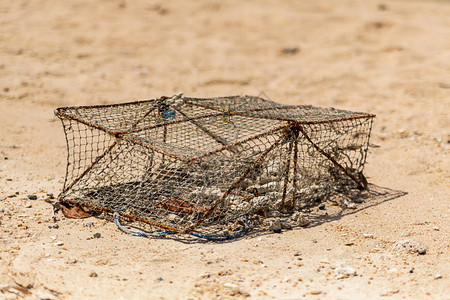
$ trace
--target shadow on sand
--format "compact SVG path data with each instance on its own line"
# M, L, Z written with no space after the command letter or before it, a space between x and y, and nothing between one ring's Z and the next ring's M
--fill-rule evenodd
M351 191L344 193L336 194L327 201L306 208L302 211L309 221L309 225L304 227L298 226L293 226L291 230L297 230L301 228L305 228L319 226L325 223L338 220L343 217L357 213L364 210L398 198L408 194L406 192L378 186L373 184L369 184L368 189L364 191ZM166 238L189 244L202 243L227 243L236 241L242 239L250 239L266 235L275 234L280 234L268 230L266 226L254 224L246 233L238 237L227 239L204 239L189 235L176 234L172 234L161 236L161 238ZM280 217L282 222L285 221L291 223L289 216ZM325 209L318 209L319 205L325 205ZM140 228L132 227L136 229L143 230ZM287 230L284 228L281 233Z

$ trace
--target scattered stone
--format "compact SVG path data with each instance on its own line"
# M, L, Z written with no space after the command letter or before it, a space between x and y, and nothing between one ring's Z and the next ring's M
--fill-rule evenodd
M435 226L432 228L432 229L436 231L439 231L440 230L439 227Z
M364 203L364 199L360 198L355 198L357 199L353 199L353 202L359 204Z
M266 213L266 217L272 217L276 218L281 217L281 213L280 212L276 210L271 210L273 211L269 211Z
M158 277L156 280L159 282L163 281L163 278L162 277Z
M252 181L250 179L246 178L245 179L241 181L238 185L240 188L244 190L248 188L252 183Z
M269 226L269 230L271 230L276 233L281 233L281 228L282 230L280 219L275 219L274 222L273 220Z
M226 282L228 283L224 283L224 286L229 288L233 288L234 289L239 287L235 284L231 283Z
M319 208L318 206L319 210L325 210L325 204L321 204L320 206L319 204Z
M374 235L372 234L366 234L368 233L362 235L364 236L362 237L367 238L374 238Z
M398 271L398 269L394 268L392 268L388 270L388 273L397 273Z
M275 190L278 184L276 183L278 182L270 182L259 186L258 193L261 194L265 194L270 191Z
M395 251L406 251L410 253L417 253L422 255L426 254L427 250L427 246L413 239L400 239L397 243L394 248Z
M357 207L355 203L351 202L349 204L348 202L347 208L352 209L356 209Z
M169 222L173 222L178 223L181 219L180 217L175 214L170 214L166 217Z
M404 138L408 137L409 134L408 133L405 128L399 128L397 131L397 135L402 138Z
M91 272L89 275L89 277L98 277L98 274L95 272Z
M318 295L322 293L321 291L315 290L313 291L311 291L310 294L313 295Z
M291 224L289 222L285 221L281 221L280 224L281 222L281 228L284 229L291 230L292 228Z
M439 82L439 87L442 88L446 89L450 89L450 82L441 82L440 84Z
M301 214L300 212L296 212L290 216L290 220L296 222L298 218Z
M36 292L35 294L39 299L44 300L48 300L55 299L55 298L52 294L48 293L40 292Z
M98 233L94 233L93 237L96 238L100 238L101 236L101 234L97 232Z
M306 227L312 222L304 216L300 215L297 220L297 225L301 227Z
M388 9L386 4L381 3L381 4L378 5L378 10L382 11L386 11Z
M58 227L60 226L56 223L52 225L51 228L56 229L60 228Z
M198 277L201 279L206 279L211 277L211 274L207 272L202 274Z
M440 274L436 274L435 277L435 279L442 279L443 276Z
M409 269L409 273L412 273L410 274L414 273L414 271L412 268L410 271Z
M37 200L37 195L33 195L35 194L31 195L28 195L28 197L27 195L28 199L33 200Z
M285 47L281 49L281 53L284 54L289 55L293 55L297 54L300 50L300 48L298 47Z
M52 193L48 193L46 194L50 199L54 199L54 194Z
M86 225L84 226L89 227L93 227L94 226L94 222L88 222L84 224Z
M61 241L59 241L54 244L56 246L61 246L65 244Z
M356 276L357 273L355 269L350 266L345 262L341 262L336 266L335 273L338 274L345 276L343 277Z
M31 202L27 202L25 205L25 208L32 208L32 206Z
M399 293L400 290L396 289L394 290L393 290L383 293L382 293L379 295L383 297L390 296L391 296L395 294Z
M230 270L222 270L218 272L218 276L225 276L232 275L232 271Z

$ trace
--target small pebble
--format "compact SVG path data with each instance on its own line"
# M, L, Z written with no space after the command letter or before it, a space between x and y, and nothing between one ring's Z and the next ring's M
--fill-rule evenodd
M39 299L44 300L48 300L55 299L55 297L51 294L50 293L36 292L35 294Z
M55 224L52 225L54 226L51 226L52 228L57 229L59 228L59 225L55 223Z
M95 272L91 272L89 275L89 277L98 277L98 274Z
M89 222L85 223L86 228L87 227L91 227L94 226L94 222Z
M436 274L435 277L435 279L442 279L443 275L442 277L442 274Z
M27 195L28 199L33 200L37 200L37 196L35 195L28 195L28 197Z
M416 252L422 255L426 254L427 250L427 246L413 239L400 239L397 243L394 248L395 251L405 251L413 253Z
M414 270L412 269L408 272L410 273L414 273Z
M398 269L394 268L392 268L387 271L390 273L397 273L398 271Z
M96 238L100 238L101 236L101 234L97 232L98 233L94 233L93 237Z
M288 230L292 229L292 227L290 223L286 221L282 221L281 224L281 228L284 229L288 229Z
M382 11L386 11L387 9L387 5L382 3L378 5L378 10Z
M280 220L279 219L275 219L277 220L272 221L269 227L269 230L271 230L276 233L281 233L281 229L282 229Z
M271 210L273 211L269 211L266 213L266 217L280 217L281 215L281 213L280 212L276 210Z
M321 204L318 208L321 210L325 210L325 204Z
M235 289L239 287L235 284L231 283L226 282L228 283L224 283L224 286L227 287Z
M160 282L164 280L163 279L162 277L158 277L156 280Z
M372 234L363 234L363 237L366 238L374 238L374 235Z
M336 268L335 271L336 274L340 274L346 277L352 276L356 276L357 273L355 269L350 266L345 262L341 262Z
M442 88L446 89L450 89L450 82L441 82L440 84L439 82L439 87Z
M59 241L54 244L56 246L61 246L65 244L61 241Z
M347 208L352 209L356 209L357 207L355 203L352 202L348 204L347 207Z
M296 54L301 50L297 47L286 47L281 50L281 53L289 55L294 55Z

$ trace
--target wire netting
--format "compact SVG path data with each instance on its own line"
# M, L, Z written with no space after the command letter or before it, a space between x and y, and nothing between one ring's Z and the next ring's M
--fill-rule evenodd
M139 222L151 236L186 232L201 237L232 237L238 235L256 215L264 216L264 212L276 210L287 214L301 210L311 202L321 201L333 192L353 188L365 189L367 183L362 173L368 150L369 139L374 115L327 108L308 106L283 105L257 97L239 96L204 99L184 97L179 94L174 97L102 106L66 107L57 109L56 114L62 121L67 142L67 170L63 189L59 197L60 202L80 206L114 215L117 220Z

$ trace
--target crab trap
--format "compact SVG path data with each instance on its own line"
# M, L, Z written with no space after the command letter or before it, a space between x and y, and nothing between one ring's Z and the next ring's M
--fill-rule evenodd
M161 236L172 234L186 234L208 239L225 239L239 236L247 231L253 218L266 212L276 210L284 214L294 213L314 201L321 201L333 192L355 188L364 189L367 183L362 173L368 150L369 139L374 115L328 108L305 106L284 105L252 96L239 96L212 98L188 98L179 94L172 97L110 105L71 107L58 108L55 113L61 119L66 137L68 153L65 181L59 200L62 204L80 207L86 211L100 211L114 217L116 224L123 230L134 235ZM138 232L130 229L129 224L145 229Z

